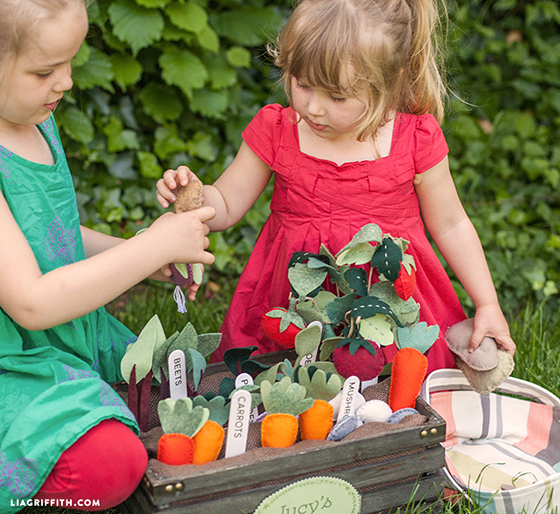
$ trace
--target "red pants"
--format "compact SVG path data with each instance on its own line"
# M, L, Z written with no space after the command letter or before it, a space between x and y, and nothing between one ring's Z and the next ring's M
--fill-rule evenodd
M37 494L34 498L46 500L60 500L50 504L68 508L92 511L108 509L121 503L129 497L138 485L147 467L147 452L139 439L126 425L114 419L107 419L92 428L63 453Z

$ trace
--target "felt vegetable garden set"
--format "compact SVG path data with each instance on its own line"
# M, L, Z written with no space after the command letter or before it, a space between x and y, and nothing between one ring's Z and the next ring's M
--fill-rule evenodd
M163 433L159 440L157 459L169 465L202 464L216 460L232 437L242 436L240 417L234 410L235 401L248 401L243 416L254 413L254 422L260 422L260 444L264 447L286 448L301 440L340 440L367 422L397 423L410 414L419 414L414 408L427 368L425 353L438 337L439 328L418 322L419 306L412 298L415 282L415 265L412 256L406 253L408 242L383 233L376 224L368 224L363 227L341 251L333 256L323 245L318 254L295 252L289 262L288 277L291 287L288 309L274 308L261 319L264 333L285 347L294 349L295 361L286 359L269 367L250 358L257 347L237 348L226 351L223 360L232 374L222 377L217 391L198 394L207 359L220 343L220 334L198 334L189 322L181 332L166 338L159 319L155 315L140 334L137 342L129 346L121 365L122 375L128 383L128 404L138 420L142 431L147 431L149 423L149 401L153 378L161 383L161 397L157 410ZM377 378L386 363L381 347L395 342L398 350L392 364L388 402L375 399L366 401L359 391L360 383ZM245 452L242 442L241 449L229 450L229 456ZM331 292L323 288L327 278L330 283ZM176 390L177 381L182 383L182 392ZM369 271L363 268L370 263Z

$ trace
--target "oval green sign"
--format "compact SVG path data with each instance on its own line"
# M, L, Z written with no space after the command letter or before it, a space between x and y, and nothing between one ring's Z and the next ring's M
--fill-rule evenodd
M264 499L253 514L361 514L361 497L355 488L348 482L334 477L324 476L318 476L305 479L291 484Z

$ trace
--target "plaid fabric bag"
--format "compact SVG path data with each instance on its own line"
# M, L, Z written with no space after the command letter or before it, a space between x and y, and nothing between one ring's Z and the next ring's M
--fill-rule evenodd
M508 378L491 394L478 394L472 389L461 371L453 369L436 370L428 376L423 386L421 396L446 420L446 439L444 443L446 458L445 473L450 487L458 491L468 492L468 497L477 503L484 514L536 514L552 512L560 505L560 399L542 387L516 378Z

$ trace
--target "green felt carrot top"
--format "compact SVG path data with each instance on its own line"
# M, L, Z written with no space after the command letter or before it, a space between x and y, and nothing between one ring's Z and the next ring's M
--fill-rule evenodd
M297 383L292 383L291 378L286 376L278 382L272 384L268 381L261 382L261 391L262 399L265 409L268 414L284 413L296 416L304 412L313 406L314 399L310 398L306 398L306 388Z
M200 405L193 407L193 402L191 398L181 398L176 401L169 398L159 402L158 407L158 412L162 428L165 434L177 433L185 435L192 438L199 431L209 418L210 414L210 410Z

